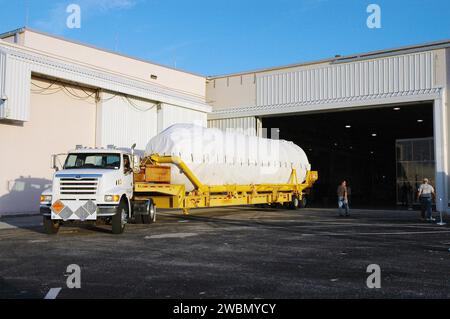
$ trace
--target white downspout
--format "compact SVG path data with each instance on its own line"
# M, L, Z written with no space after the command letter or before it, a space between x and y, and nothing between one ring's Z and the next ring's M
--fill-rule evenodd
M449 200L448 191L448 147L447 138L448 130L447 111L445 105L445 89L440 89L440 97L434 100L433 114L434 122L434 144L435 152L436 174L435 178L436 194L436 210L448 213L448 198Z

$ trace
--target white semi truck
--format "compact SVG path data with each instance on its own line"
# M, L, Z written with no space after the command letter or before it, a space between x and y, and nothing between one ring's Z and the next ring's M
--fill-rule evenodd
M155 222L156 216L156 211L151 199L138 201L133 201L133 167L135 163L139 163L139 158L134 155L133 149L129 152L110 146L106 148L84 148L79 146L67 154L61 171L57 165L57 155L52 155L52 165L55 170L52 187L43 192L40 199L40 211L43 216L44 231L50 234L57 233L61 224L68 221L95 221L102 219L111 224L113 233L118 234L122 233L128 220L134 217L138 222L149 223Z

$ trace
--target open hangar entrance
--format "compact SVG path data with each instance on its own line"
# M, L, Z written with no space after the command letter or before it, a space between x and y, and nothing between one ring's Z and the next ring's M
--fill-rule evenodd
M391 105L380 107L311 113L261 118L263 128L267 129L268 137L274 137L277 132L280 139L290 140L302 147L307 154L313 170L319 171L319 180L312 190L309 201L311 206L320 207L336 207L336 187L342 179L348 181L351 191L351 208L380 208L411 207L418 204L415 194L418 184L423 177L428 177L434 185L435 179L434 137L433 116L433 101L426 102Z

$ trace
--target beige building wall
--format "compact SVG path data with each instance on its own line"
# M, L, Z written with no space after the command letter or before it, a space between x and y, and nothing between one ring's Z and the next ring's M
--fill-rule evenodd
M48 88L53 81L32 78L31 105L31 117L29 122L17 123L0 121L0 147L2 151L0 159L0 214L14 213L35 212L39 211L39 197L41 192L51 184L53 171L50 167L50 154L64 153L73 148L78 144L95 147L96 107L95 98L92 91L86 88L82 89L69 85L62 86L54 84L51 89L44 92L43 88Z
M94 67L106 69L123 74L129 77L133 77L175 90L187 93L204 101L205 97L205 77L154 64L118 54L62 39L27 29L24 33L23 45L30 48L47 52L68 59L79 61L90 65ZM151 75L157 75L157 80L151 79Z
M218 109L254 106L256 105L256 73L248 74L226 77L214 78L207 81L206 88L206 99L207 103L214 107L212 109Z

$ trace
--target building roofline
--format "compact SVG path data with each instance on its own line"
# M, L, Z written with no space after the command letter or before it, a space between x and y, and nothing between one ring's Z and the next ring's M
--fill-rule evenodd
M23 27L21 28L20 28L5 32L1 33L0 34L0 39L3 39L7 37L13 36L19 33L23 33L25 30L25 28Z
M23 27L2 33L0 33L0 40L7 37L12 36L18 33L25 33L23 32L28 31L63 41L97 50L108 53L142 62L173 70L179 72L188 74L206 79L206 76L193 72L187 71L182 69L176 68L158 63L152 62L152 61L117 52L108 49L97 47L97 46L70 39L60 36L37 30L27 27Z
M362 60L387 56L410 53L420 52L450 47L450 39L443 40L414 45L404 46L395 48L372 51L366 52L367 53L354 54L323 59L284 65L257 69L220 75L211 76L207 76L207 80L212 80L222 78L258 73L267 72L285 69L312 65L324 63L343 63L358 60Z

